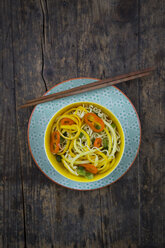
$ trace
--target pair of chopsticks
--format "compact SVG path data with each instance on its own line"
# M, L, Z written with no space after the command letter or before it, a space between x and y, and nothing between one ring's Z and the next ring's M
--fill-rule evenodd
M98 89L114 85L124 82L139 78L147 76L153 71L155 70L155 67L151 67L145 69L117 76L110 78L97 81L84 85L76 87L56 93L49 95L44 96L31 100L27 101L25 104L20 106L20 108L25 108L31 106L37 105L38 104L43 103L54 100L70 96L82 93L89 91Z

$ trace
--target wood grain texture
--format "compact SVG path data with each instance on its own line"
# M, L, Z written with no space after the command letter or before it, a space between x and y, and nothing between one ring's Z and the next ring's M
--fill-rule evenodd
M29 1L15 1L12 5L12 20L14 40L13 47L14 51L15 77L16 105L18 106L26 99L28 99L44 93L46 89L42 73L43 62L42 43L43 37L42 12L40 2L31 0ZM23 170L23 175L22 179L24 199L25 223L25 232L26 234L25 247L51 247L52 242L51 239L51 210L52 206L49 204L51 197L51 191L52 183L50 182L43 176L35 165L28 150L27 139L27 129L28 121L32 109L24 111L17 111L18 133L17 133L19 140L20 157Z
M0 3L0 74L0 90L1 94L0 99L0 247L24 247L25 234L24 211L22 176L21 161L19 154L18 138L17 133L18 128L17 124L15 92L15 69L13 57L14 57L13 46L13 33L11 15L10 1L1 2Z
M56 186L52 191L52 202L54 202L55 208L51 210L54 217L52 219L54 228L52 229L53 243L58 247L73 247L77 248L88 247L100 247L103 243L102 239L100 214L99 191L93 192L80 192L67 190ZM78 25L78 17L77 19L79 3L75 1L55 1L47 1L47 7L44 1L42 3L43 8L44 18L48 20L44 26L47 39L44 45L44 67L43 74L46 82L47 88L54 86L54 84L69 78L73 78L78 76L78 38L77 36L79 32ZM58 10L54 16L54 9ZM54 28L50 28L54 25Z
M164 207L162 203L164 197L165 189L163 185L163 177L165 173L164 165L165 163L164 135L165 131L165 110L164 106L165 94L164 76L165 62L164 50L165 38L163 35L165 22L164 15L165 17L164 1L160 0L156 2L150 1L147 3L141 3L140 8L140 22L139 51L140 63L143 65L147 65L152 63L156 63L158 67L157 71L152 78L145 78L145 83L140 83L140 115L142 122L142 141L140 157L140 188L141 194L140 209L141 207L140 216L141 221L140 226L140 234L142 247L163 247L165 246L163 233L164 227L163 217Z
M138 39L136 35L138 31L138 13L136 10L136 2L130 3L127 5L126 15L132 11L134 11L134 15L132 16L132 20L127 21L129 17L123 15L124 8L123 4L119 1L114 4L116 5L107 4L100 2L92 8L93 12L89 14L87 19L82 13L79 19L82 25L81 19L83 21L85 30L80 39L81 42L79 52L80 57L79 62L79 72L93 76L98 75L97 77L108 77L111 75L116 75L120 71L121 73L128 70L134 70L138 68ZM139 192L138 187L138 159L132 169L121 180L110 187L100 191L100 200L101 222L103 247L137 247L138 243L138 231L139 219L138 196ZM137 83L133 84L129 83L127 85L119 86L122 90L126 91L128 96L130 96L138 110L138 90ZM85 64L87 60L89 64ZM90 32L93 35L89 36Z
M88 1L82 1L79 14L80 36L79 41L79 59L78 68L80 75L89 75L92 77L101 77L106 78L113 75L117 75L119 71L122 73L128 70L137 70L137 52L138 48L137 43L138 41L135 35L137 31L137 14L135 13L135 19L132 24L124 21L119 14L120 12L121 4L119 1L114 5L108 4L103 1L98 1L89 8L87 7ZM100 190L100 204L102 240L102 247L122 247L135 246L138 242L138 186L137 188L138 181L137 174L138 170L137 161L132 170L121 180L110 187ZM137 82L133 86L130 82L129 86L125 86L127 93L134 97L134 102L138 104L138 97ZM85 7L90 12L82 12ZM95 244L93 239L93 248ZM124 86L119 87L124 89ZM132 228L129 226L133 224Z
M164 231L163 220L164 210L162 202L165 189L163 184L164 146L164 99L165 93L164 76L164 39L163 32L165 12L163 0L154 1L128 0L124 1L118 0L55 0L20 0L1 0L0 5L0 46L1 50L0 71L1 101L0 162L1 189L0 228L0 247L83 248L121 248L164 248ZM44 176L35 165L28 150L27 139L27 126L32 108L17 111L17 107L27 100L41 96L47 89L64 80L71 78L84 76L88 77L105 78L154 65L158 66L157 72L151 77L122 84L118 87L131 99L140 116L142 127L142 142L140 153L133 166L125 176L113 185L99 190L88 192L81 192L65 189L53 183Z

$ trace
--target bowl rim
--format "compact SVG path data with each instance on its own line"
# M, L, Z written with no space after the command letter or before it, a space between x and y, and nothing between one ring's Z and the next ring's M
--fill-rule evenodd
M60 174L66 178L71 180L75 182L79 182L81 181L74 180L67 177L62 174L54 167L49 158L47 154L45 143L46 143L45 138L48 127L50 122L51 122L55 115L59 116L58 115L58 113L63 109L70 106L70 105L86 103L89 104L95 104L101 106L101 107L106 109L106 110L111 113L110 114L116 118L118 123L120 124L121 129L123 133L124 139L124 144L123 151L119 160L117 164L113 169L113 170L108 173L108 174L97 180L91 181L89 179L89 182L93 182L101 180L110 175L118 166L123 156L125 149L125 134L122 126L119 120L113 112L104 106L100 104L93 102L83 101L79 101L81 102L77 102L71 103L60 109L50 118L45 130L44 137L44 148L46 156L49 162L56 171ZM84 182L80 182L82 183L86 183L85 180Z
M111 185L116 182L120 179L127 173L134 163L136 159L140 149L141 141L141 132L142 134L140 119L135 107L131 101L126 95L125 93L120 90L120 89L115 86L111 86L113 87L120 91L128 100L132 106L136 114L139 126L140 132L140 136L139 145L135 156L132 162L128 168L119 178L112 182L102 187L100 187L93 189L77 189L65 186L57 182L48 176L40 167L34 157L31 149L30 144L29 133L31 120L36 107L38 106L36 106L34 107L30 116L28 123L27 135L28 143L29 150L32 157L39 170L50 180L58 185L59 185L65 188L78 191L91 191L104 188L110 185ZM95 80L97 81L101 79L89 77L78 77L76 78L71 78L63 81L57 84L52 87L47 91L43 94L43 96L47 94L50 91L57 86L61 84L72 80L83 79L90 79Z

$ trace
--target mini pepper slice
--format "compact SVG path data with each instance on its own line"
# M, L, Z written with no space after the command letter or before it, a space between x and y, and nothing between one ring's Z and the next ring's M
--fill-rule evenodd
M100 138L96 138L94 142L94 147L98 147L97 148L101 147L102 143L102 139Z
M80 164L82 165L78 165L85 168L86 170L86 171L90 172L94 174L97 174L98 170L94 165L90 164Z
M88 124L94 132L100 132L104 129L105 125L102 119L97 116L96 114L92 113L87 113L86 115L85 113L84 119L86 123L87 124ZM97 129L96 127L97 125Z
M69 118L63 118L60 123L62 124L60 125L70 125L75 124L75 122Z
M56 154L58 153L60 146L60 133L58 131L54 131L51 135L50 146L51 153Z

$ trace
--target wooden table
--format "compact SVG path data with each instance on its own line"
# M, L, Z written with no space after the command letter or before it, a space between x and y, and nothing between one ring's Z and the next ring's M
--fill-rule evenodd
M0 77L0 100L1 104L0 119L0 173L1 177L0 186L1 193L0 224L0 247L4 248L8 247L65 248L121 248L154 248L165 247L163 239L163 195L165 191L163 186L164 154L164 131L165 89L164 85L165 75L165 46L164 31L165 23L164 0L158 0L124 0L13 0L0 0ZM17 111L17 107L27 100L40 96L48 89L61 81L82 76L89 77L104 78L146 67L156 65L157 69L153 75L143 79L121 84L119 88L129 97L135 106L140 117L142 128L142 141L139 155L134 164L127 174L117 182L103 189L87 192L82 192L66 189L55 184L46 178L35 165L28 150L27 137L27 127L32 108Z

